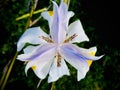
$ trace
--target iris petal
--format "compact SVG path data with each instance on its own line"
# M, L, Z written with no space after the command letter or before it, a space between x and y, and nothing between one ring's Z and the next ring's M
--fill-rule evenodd
M55 59L50 70L49 75L48 81L49 83L52 82L56 81L64 75L69 75L69 71L67 66L64 60L65 59L61 59L61 66L58 67L57 64L57 60Z
M44 17L44 20L45 18L48 22L49 26L50 29L52 23L53 17L53 15L49 14L53 11L46 11L40 14Z
M40 27L32 27L34 28L30 28L26 30L20 38L18 42L17 43L17 51L19 51L23 48L26 43L37 44L45 43L47 42L39 37L41 36L50 37L44 32L43 31Z
M53 61L53 59L56 53L56 47L55 47L51 45L45 45L41 46L40 48L38 48L34 51L33 52L32 54L34 54L26 58L26 61L28 59L29 60L26 66L25 71L27 75L27 72L29 68L33 68L33 69L35 73L40 79L44 79L48 73L50 69L51 65Z
M89 39L85 33L81 24L80 20L78 20L74 22L69 25L67 35L68 33L67 37L69 37L75 34L78 36L74 38L71 42L71 43L78 42L79 43L85 41L89 41Z
M53 40L57 43L62 43L65 39L66 35L66 31L67 27L66 28L67 22L67 13L68 13L67 9L67 5L66 4L62 2L60 5L60 7L58 7L58 5L54 2L53 1L54 7L54 9L53 14L54 12L53 16L53 20L50 31L51 31L51 35Z
M42 45L35 48L37 49L35 49L30 53L29 53L18 55L17 59L22 61L31 60L37 60L38 59L39 61L39 58L47 53L52 52L52 53L56 53L56 46L52 44L44 44Z
M68 48L65 46L64 46L60 48L60 52L63 58L70 64L75 68L78 69L76 70L80 72L80 75L78 76L78 80L84 77L86 73L89 69L89 67L86 61L83 59L86 59L82 57L84 56L79 55L77 52L70 48Z

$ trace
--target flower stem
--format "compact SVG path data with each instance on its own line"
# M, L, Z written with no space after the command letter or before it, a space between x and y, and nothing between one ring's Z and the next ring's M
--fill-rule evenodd
M56 83L52 82L51 89L49 90L55 90L55 84Z
M0 82L0 90L4 90L6 84L10 74L13 66L15 62L17 56L19 52L16 52L12 60L10 60L8 64L6 66L1 79ZM30 14L30 16L27 21L26 25L25 30L29 27L30 23L30 21L32 17L34 10L34 4L32 4ZM9 64L10 64L10 65L9 66Z
M3 78L2 79L4 79L4 81L1 87L1 89L0 90L4 90L6 83L7 83L8 78L11 72L11 71L17 56L18 54L18 52L16 52L13 58L9 68L7 72L6 72L6 75L5 75L5 73L3 75L5 75L5 76L3 76ZM4 79L4 77L6 78ZM5 76L6 76L6 77ZM2 83L2 82L1 83Z

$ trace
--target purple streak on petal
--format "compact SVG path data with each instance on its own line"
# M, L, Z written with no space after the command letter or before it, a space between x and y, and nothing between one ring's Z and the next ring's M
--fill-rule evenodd
M84 60L94 60L92 61L97 60L103 57L103 55L99 56L93 56L89 54L87 50L86 49L86 52L84 48L80 48L75 45L71 44L67 44L61 47L63 47L64 48L68 51L75 54L77 56L83 59Z
M69 63L75 68L80 71L85 70L83 69L88 70L89 68L89 67L86 61L86 58L79 54L77 53L79 52L77 52L67 45L63 45L65 46L61 46L60 49L60 53L65 60Z
M52 13L54 13L53 17L53 21L51 27L51 34L52 38L54 41L54 42L58 43L62 43L65 39L66 35L67 23L67 16L68 12L67 9L67 5L64 3L62 1L59 8L58 5L54 2L53 1L54 7L54 12Z
M51 26L50 31L51 36L55 43L58 43L58 38L59 30L58 32L59 28L59 22L58 9L58 5L54 2L53 1L54 6L54 10L53 13L54 13L53 17L53 21Z
M57 47L55 45L51 44L43 44L42 46L38 47L30 53L26 54L19 55L17 59L22 60L20 61L32 60L36 60L39 56L39 58L45 54L49 52L54 53L56 53L57 50L56 49ZM51 56L50 55L50 57L51 57Z

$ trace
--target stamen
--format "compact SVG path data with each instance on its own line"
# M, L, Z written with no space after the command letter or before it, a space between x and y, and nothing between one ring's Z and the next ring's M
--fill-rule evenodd
M41 38L49 43L53 43L53 41L49 38L44 36L40 36L40 38Z
M63 42L66 43L67 43L71 41L77 36L79 35L76 34L74 34L68 38Z
M56 56L57 60L57 67L60 67L61 65L61 60L62 58L60 54L58 52Z

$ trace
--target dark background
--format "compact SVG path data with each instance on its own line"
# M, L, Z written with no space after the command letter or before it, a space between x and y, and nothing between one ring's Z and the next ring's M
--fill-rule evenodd
M83 47L89 48L93 46L97 46L98 49L97 54L98 55L106 54L103 58L98 61L93 62L93 63L90 68L90 70L87 74L85 78L78 82L77 83L76 76L76 71L73 67L69 66L71 72L71 76L65 76L60 79L55 83L56 89L57 90L119 90L120 88L120 83L119 85L120 77L120 66L119 62L120 52L119 46L120 46L119 34L119 30L118 26L119 22L119 2L106 0L71 0L69 10L71 10L75 12L75 16L69 21L72 22L76 20L76 19L80 19L86 33L90 39L90 42L85 42L81 45L82 44L78 44ZM17 21L15 21L16 18L28 12L28 5L27 7L28 0L0 0L0 78L2 75L2 73L5 66L8 62L14 55L16 51L16 43L24 31L25 26L27 21L27 18ZM28 77L25 76L24 69L25 67L23 63L17 60L16 61L13 68L7 83L5 90L20 90L18 89L26 90L26 89L30 90L34 90L39 80L35 75L32 70L29 70L28 75ZM37 8L38 9L45 7L52 3L47 0L39 0L39 2ZM40 90L48 90L50 85L47 82L47 78L41 83L40 88ZM39 19L41 20L35 25L33 26L40 26L45 29L46 22L43 21L43 19ZM38 15L34 15L33 19L39 17L39 13Z

